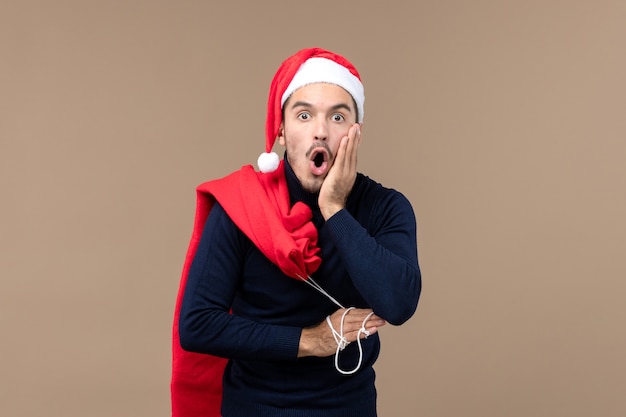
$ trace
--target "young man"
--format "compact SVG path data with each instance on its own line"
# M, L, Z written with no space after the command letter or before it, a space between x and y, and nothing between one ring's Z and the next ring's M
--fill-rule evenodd
M357 172L357 156L364 113L364 92L358 71L344 57L320 48L303 49L283 62L271 83L266 130L266 151L259 159L259 173L248 165L226 177L200 185L194 231L184 268L174 322L174 366L172 380L172 404L174 417L219 416L228 417L271 416L326 417L341 416L376 417L375 363L381 347L377 330L387 322L399 326L414 315L421 289L421 277L417 259L416 224L412 207L404 196ZM276 140L286 148L282 162L271 151Z

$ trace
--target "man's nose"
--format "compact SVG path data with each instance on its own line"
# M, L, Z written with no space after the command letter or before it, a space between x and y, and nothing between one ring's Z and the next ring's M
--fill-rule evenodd
M315 139L318 140L322 141L326 141L328 137L328 127L326 121L327 120L320 120L316 122L315 133Z

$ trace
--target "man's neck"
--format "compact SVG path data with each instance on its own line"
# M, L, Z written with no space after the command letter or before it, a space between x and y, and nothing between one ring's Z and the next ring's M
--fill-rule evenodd
M318 202L318 197L319 193L310 193L303 188L295 173L289 164L289 163L285 152L284 159L285 176L289 192L291 205L296 204L294 203L300 201L308 205L311 209L315 211L319 209Z

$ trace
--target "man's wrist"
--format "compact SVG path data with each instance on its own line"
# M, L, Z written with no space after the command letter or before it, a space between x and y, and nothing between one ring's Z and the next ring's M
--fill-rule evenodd
M302 357L311 356L311 350L309 338L310 329L304 328L303 328L301 332L297 357Z
M335 214L343 209L345 207L342 205L337 205L339 204L335 205L332 205L324 207L320 207L320 209L321 213L325 220L327 220Z

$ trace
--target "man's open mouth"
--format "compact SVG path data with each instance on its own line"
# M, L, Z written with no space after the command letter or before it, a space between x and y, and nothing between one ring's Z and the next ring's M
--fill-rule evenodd
M329 167L329 153L325 148L321 147L313 149L309 157L310 161L310 167L313 174L317 176L324 175L327 171Z
M319 168L323 163L325 159L323 153L319 152L316 152L313 161L315 165L315 166Z

